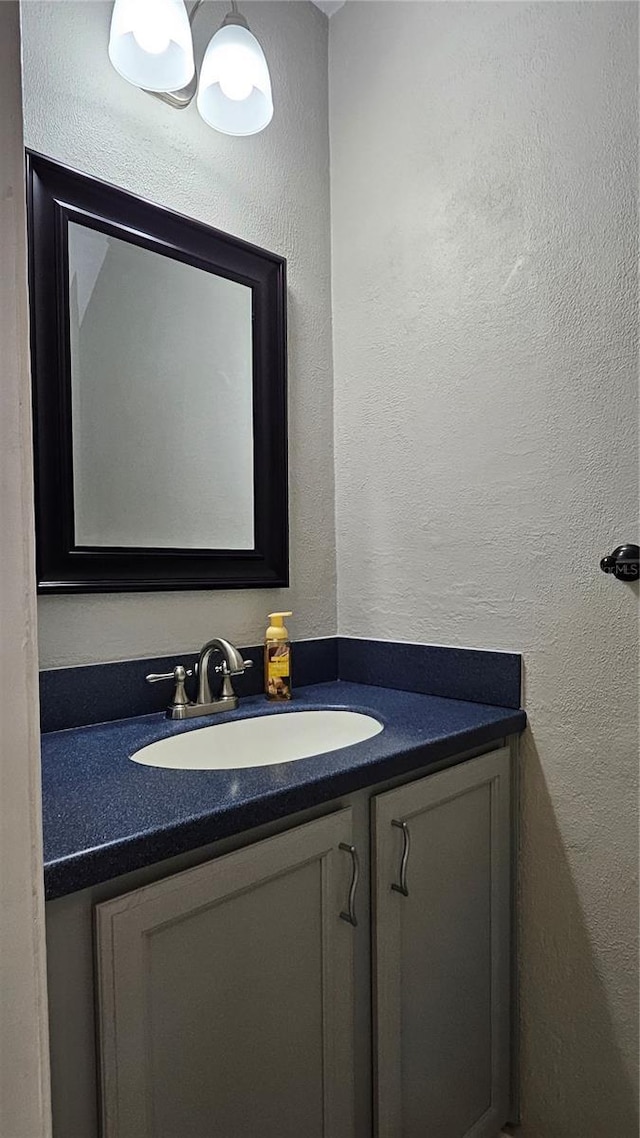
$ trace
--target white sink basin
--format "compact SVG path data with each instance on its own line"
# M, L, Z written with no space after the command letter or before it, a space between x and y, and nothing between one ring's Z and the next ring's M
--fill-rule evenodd
M316 710L284 713L223 722L159 740L134 753L130 759L144 765L173 769L195 770L214 769L223 770L274 765L289 762L343 748L375 736L383 730L382 724L372 717L362 713L339 710Z

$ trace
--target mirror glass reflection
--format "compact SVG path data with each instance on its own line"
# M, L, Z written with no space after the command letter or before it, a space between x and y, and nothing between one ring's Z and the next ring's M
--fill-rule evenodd
M249 287L70 221L68 228L73 475L75 538L77 546L122 548L248 550L254 548L254 498L252 292Z

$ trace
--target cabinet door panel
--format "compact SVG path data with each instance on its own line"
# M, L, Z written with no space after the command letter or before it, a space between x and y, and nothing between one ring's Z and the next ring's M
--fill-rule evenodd
M507 748L378 796L375 802L376 896L376 974L377 1138L493 1138L507 1117L509 1072L510 809L509 804L509 753ZM390 888L398 882L404 834L393 822L407 822L410 844L406 878L408 897Z
M338 917L348 894L351 860L338 844L351 842L351 811L344 810L97 907L104 1138L266 1138L351 1138L353 1045L352 928Z

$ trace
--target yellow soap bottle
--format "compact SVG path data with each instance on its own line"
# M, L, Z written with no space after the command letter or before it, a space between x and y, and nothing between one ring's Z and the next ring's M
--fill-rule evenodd
M269 614L270 624L266 631L264 653L265 675L265 694L267 699L273 701L283 701L292 699L291 666L291 643L287 629L284 624L284 618L293 615L290 611Z

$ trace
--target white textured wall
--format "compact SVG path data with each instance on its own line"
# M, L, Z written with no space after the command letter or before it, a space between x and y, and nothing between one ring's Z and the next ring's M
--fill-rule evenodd
M637 361L633 337L636 318L637 6L630 3L349 3L330 20L333 289L339 614L340 632L523 651L531 731L524 750L522 953L524 1133L530 1138L637 1138L637 773L637 591L600 574L598 558L621 540L638 540Z
M290 626L296 637L335 633L335 566L333 436L329 254L329 161L327 115L327 19L311 3L261 2L243 4L243 10L262 43L270 65L276 111L268 130L252 139L227 138L213 131L200 120L195 107L179 113L131 87L111 67L107 55L111 3L100 0L27 0L22 5L24 61L25 144L67 164L288 257L289 318L291 590L219 591L40 598L39 607L41 665L45 667L195 649L208 635L223 634L244 645L260 639L269 610L292 607L296 614ZM197 56L226 12L225 4L208 2L195 24ZM185 493L199 491L186 480Z

